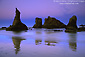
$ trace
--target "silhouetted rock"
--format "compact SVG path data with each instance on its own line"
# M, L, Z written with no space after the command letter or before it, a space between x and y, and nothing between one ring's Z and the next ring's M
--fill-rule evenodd
M16 15L14 19L13 24L9 26L6 30L9 31L19 31L24 30L28 30L27 26L21 22L20 17L20 13L18 9L16 7Z
M78 26L80 27L85 27L85 25L81 24L81 25Z
M60 30L56 29L58 30L54 29L56 30L52 29L50 30L46 29L45 31L51 31L58 32L62 32L64 30Z
M2 27L1 29L0 27L0 30L6 30L6 27Z
M53 30L56 32L62 32L64 30Z
M65 28L67 26L55 18L53 18L49 16L47 17L49 18L45 18L45 22L44 23L43 28L50 28L48 29L57 28Z
M85 31L85 25L80 25L78 29L78 32L83 31Z
M35 21L36 24L32 27L34 28L42 28L42 19L37 17Z
M85 28L78 28L78 32L85 31Z
M76 26L77 17L75 15L71 17L67 26L66 27L65 33L66 32L76 32L77 30L77 24Z

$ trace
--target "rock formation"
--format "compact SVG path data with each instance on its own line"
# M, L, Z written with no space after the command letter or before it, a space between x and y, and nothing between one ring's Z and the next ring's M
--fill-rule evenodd
M0 30L6 30L6 27L2 27L1 29L0 27Z
M65 28L67 26L55 18L53 18L49 16L47 17L49 18L45 18L45 22L44 23L43 28L50 28L48 29L57 28Z
M77 17L75 15L71 17L68 24L67 24L65 32L76 32L77 30L77 24L76 26Z
M85 25L80 25L78 29L78 32L85 31Z
M16 15L14 19L13 24L9 26L6 30L9 31L19 31L24 30L28 30L27 26L21 22L20 17L20 13L18 9L16 7Z
M32 27L34 28L42 28L42 19L37 17L35 21L36 24Z

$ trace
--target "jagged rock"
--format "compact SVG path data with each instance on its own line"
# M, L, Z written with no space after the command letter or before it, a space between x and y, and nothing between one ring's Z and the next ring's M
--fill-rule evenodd
M17 23L21 23L20 17L20 13L18 9L16 7L16 15L13 22L13 26L17 24Z
M53 18L49 16L47 17L49 18L45 18L45 22L44 23L43 28L50 28L48 29L57 28L65 28L67 26L55 18Z
M36 24L32 27L34 28L42 28L42 19L37 17L35 21Z
M19 31L24 30L28 30L27 26L21 22L20 17L20 13L18 9L16 7L16 15L14 19L13 24L9 26L6 30L9 31Z
M76 22L77 24L76 20L77 22L77 17L75 15L71 17L67 26L65 27L69 28L67 27L72 27L77 28Z
M67 26L66 27L65 33L66 32L76 32L77 30L77 24L76 26L77 17L75 15L71 17Z

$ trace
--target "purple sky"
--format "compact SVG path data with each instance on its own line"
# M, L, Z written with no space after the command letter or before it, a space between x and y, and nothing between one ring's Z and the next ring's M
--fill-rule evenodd
M15 8L18 8L20 10L21 14L21 19L32 19L36 17L39 17L44 18L48 16L53 16L57 18L59 18L59 20L64 20L62 21L66 20L70 20L69 19L72 15L76 15L80 20L80 18L84 20L85 16L85 3L81 3L77 5L76 4L74 5L70 4L72 5L68 5L64 4L62 5L58 3L53 1L54 0L0 0L0 19L14 19L15 13Z

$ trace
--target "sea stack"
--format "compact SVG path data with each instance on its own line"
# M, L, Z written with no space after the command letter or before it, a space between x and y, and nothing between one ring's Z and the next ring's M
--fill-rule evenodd
M17 31L28 30L27 26L21 22L20 17L20 12L16 7L16 14L12 25L11 25L5 30L10 31Z
M77 21L77 17L75 15L71 17L68 24L67 24L65 32L77 32L77 24L76 26Z
M36 24L32 27L35 28L42 28L42 19L37 17L36 16L35 22Z
M48 18L45 18L45 22L44 23L43 28L53 29L54 28L65 28L67 26L55 18L48 16Z

